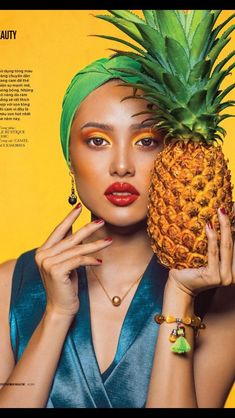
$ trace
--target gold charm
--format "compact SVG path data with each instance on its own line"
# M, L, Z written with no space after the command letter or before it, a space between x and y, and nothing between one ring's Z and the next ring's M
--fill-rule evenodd
M173 329L170 335L169 340L169 341L173 343L174 342L176 341L178 336L177 335L177 330L175 329Z
M115 296L112 298L112 302L113 306L117 307L118 305L119 307L122 301L120 297L119 296Z
M107 291L98 277L95 272L90 265L90 268L92 271L95 277L99 283L107 297L112 304L112 305L116 307L120 306L125 297L129 294L130 291L136 283L140 281L144 274L143 274L135 281L132 284L125 293L122 297L116 296L115 295L112 299L111 297L108 293Z

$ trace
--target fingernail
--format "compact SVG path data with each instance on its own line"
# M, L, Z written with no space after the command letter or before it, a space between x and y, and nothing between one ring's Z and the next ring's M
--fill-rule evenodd
M111 242L112 241L112 237L108 237L103 241L106 241Z
M100 263L102 263L102 259L97 259L99 258L95 259Z
M207 225L209 229L213 230L213 226L210 220L209 222L208 220Z
M104 223L104 220L102 219L97 219L93 222L99 224Z
M75 207L74 209L79 209L81 207L81 203L79 202Z
M222 207L221 206L220 211L223 215L226 215L227 214L225 209L226 208Z

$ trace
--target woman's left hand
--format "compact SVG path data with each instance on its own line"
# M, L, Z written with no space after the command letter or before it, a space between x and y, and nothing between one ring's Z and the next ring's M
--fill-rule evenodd
M220 224L221 238L220 246L219 248L216 231L212 228L212 230L207 223L206 228L206 233L208 240L208 263L205 267L177 270L179 269L171 269L169 273L168 283L176 285L179 289L192 296L196 296L197 294L210 288L230 285L235 282L235 246L233 242L232 232L229 217L218 209L218 215ZM233 209L235 211L235 203Z

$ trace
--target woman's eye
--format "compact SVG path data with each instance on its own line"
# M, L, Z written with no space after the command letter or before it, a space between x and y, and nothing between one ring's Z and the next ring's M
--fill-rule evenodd
M142 144L144 147L148 147L153 145L157 145L158 141L151 137L145 137L147 138L143 138L138 141L137 142L137 143L140 142L138 143L142 142Z
M108 143L104 138L98 137L91 137L93 138L89 138L87 142L87 143L92 145L93 146L99 146L104 145L103 141L106 141L104 142Z

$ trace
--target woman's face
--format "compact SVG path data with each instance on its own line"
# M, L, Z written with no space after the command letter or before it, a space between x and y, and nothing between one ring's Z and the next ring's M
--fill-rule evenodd
M140 123L148 118L147 114L132 117L136 113L147 110L147 101L136 99L128 99L122 102L123 98L133 94L133 89L127 86L120 86L120 80L112 80L98 88L88 95L81 104L75 115L71 128L70 143L70 150L71 170L74 174L77 191L82 202L96 217L102 218L107 222L116 226L128 226L144 220L147 214L148 192L150 181L150 172L153 167L156 154L163 149L163 136L151 129L153 122ZM123 183L127 183L127 189L123 187ZM135 188L130 191L128 185ZM110 186L112 190L107 190Z

